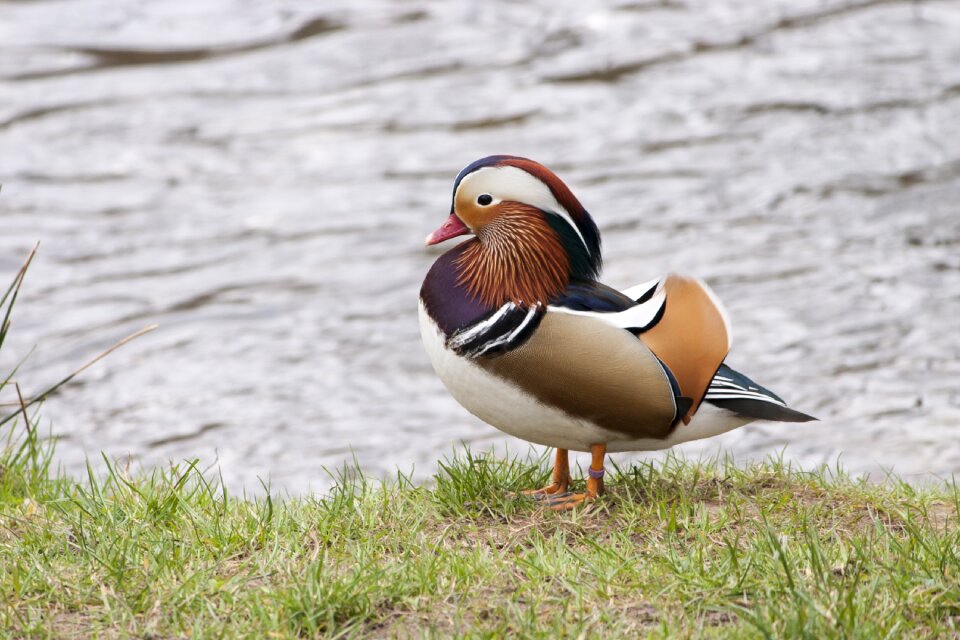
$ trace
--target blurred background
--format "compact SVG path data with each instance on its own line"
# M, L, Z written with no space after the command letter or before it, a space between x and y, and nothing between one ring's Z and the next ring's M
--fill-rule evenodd
M6 282L38 239L42 247L25 283L0 371L34 350L17 379L34 393L123 336L154 321L161 329L113 354L45 404L40 415L59 440L58 459L74 474L101 452L147 467L194 457L218 464L231 487L259 491L259 478L292 494L325 488L329 470L355 459L375 477L401 469L424 481L455 447L502 448L509 440L460 409L433 374L420 345L416 311L420 280L439 252L424 249L422 239L447 216L453 177L469 161L495 152L530 156L553 168L576 192L604 233L607 284L624 287L675 269L704 277L725 301L736 331L730 363L823 421L812 424L759 424L681 449L693 457L724 450L743 460L777 454L806 467L825 462L877 475L890 468L912 479L951 476L960 464L960 2L877 0L515 2L164 0L0 0L0 272ZM526 454L527 444L513 440L509 451Z

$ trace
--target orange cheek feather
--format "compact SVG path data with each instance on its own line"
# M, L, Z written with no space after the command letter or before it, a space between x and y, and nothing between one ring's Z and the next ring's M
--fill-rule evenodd
M477 205L473 199L463 194L458 194L455 205L455 210L458 217L471 228L475 234L497 217L501 213L500 209L501 205L489 206L484 207Z

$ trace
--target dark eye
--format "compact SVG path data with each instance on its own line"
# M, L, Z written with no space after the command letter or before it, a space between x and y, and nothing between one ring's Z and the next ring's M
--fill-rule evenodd
M487 194L480 194L477 199L477 203L482 206L486 206L492 203L493 199L491 195Z

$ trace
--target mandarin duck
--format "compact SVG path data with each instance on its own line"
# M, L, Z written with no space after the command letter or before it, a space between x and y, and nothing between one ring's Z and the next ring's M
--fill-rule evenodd
M816 419L786 406L781 398L724 363L732 342L729 321L716 296L703 281L674 273L621 291L600 282L601 240L597 225L568 187L549 169L530 159L499 154L477 160L460 171L455 180L449 218L425 240L429 246L466 234L474 236L440 255L427 273L420 292L418 323L430 363L452 396L469 412L509 435L557 449L551 485L524 493L547 501L553 509L569 509L602 493L606 452L663 450L679 443L719 435L755 420L802 422ZM569 450L592 453L585 493L570 493Z

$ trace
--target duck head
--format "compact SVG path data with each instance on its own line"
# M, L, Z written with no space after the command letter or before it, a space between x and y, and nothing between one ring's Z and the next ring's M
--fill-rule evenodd
M465 167L455 179L450 215L444 223L426 238L426 245L433 245L458 236L472 234L475 238L467 242L454 263L458 272L458 283L467 287L472 295L485 304L495 306L511 301L518 305L547 304L551 298L561 294L571 281L593 281L598 276L602 261L599 231L591 217L566 185L551 171L535 161L515 156L498 155L480 159Z

